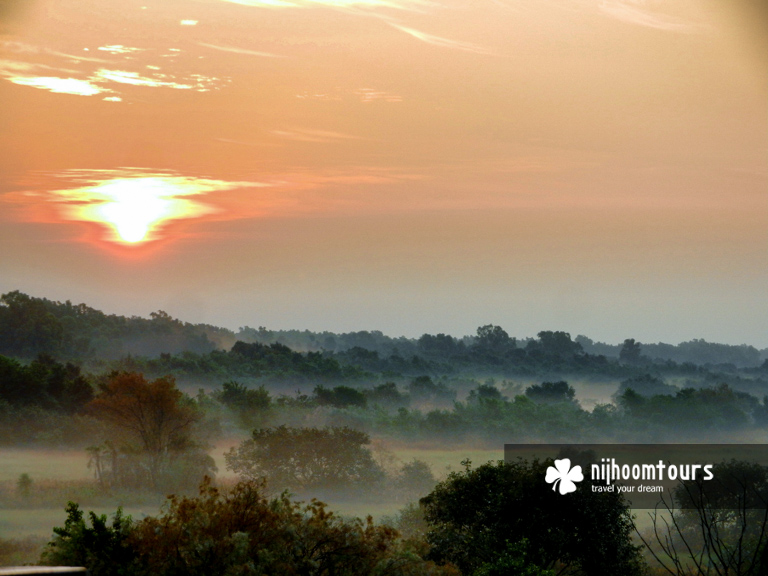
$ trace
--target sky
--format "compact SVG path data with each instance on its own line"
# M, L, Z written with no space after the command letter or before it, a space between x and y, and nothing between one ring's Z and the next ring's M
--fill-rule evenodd
M530 337L542 330L562 330L601 341L679 342L694 339L768 347L768 10L757 0L3 0L0 11L0 290L86 304L109 313L144 316L161 309L182 320L238 328L242 326L336 331L373 330L416 338L424 333L472 334L479 325L500 324L511 336Z

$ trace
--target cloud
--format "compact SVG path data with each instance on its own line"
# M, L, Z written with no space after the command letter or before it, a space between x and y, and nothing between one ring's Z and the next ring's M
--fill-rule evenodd
M112 54L129 54L139 52L145 50L139 48L123 46L124 45L107 45L96 48L100 51L108 52Z
M13 83L19 85L42 89L55 93L89 96L111 91L98 86L88 79L84 80L71 77L60 77L52 74L76 74L76 71L58 69L47 66L7 60L0 60L0 76Z
M225 52L263 57L276 58L284 58L285 56L266 52L256 51L235 47L210 44L200 42L198 45L208 48Z
M106 91L88 81L71 78L45 77L16 76L8 78L11 82L20 85L30 86L35 88L44 89L54 93L60 93L87 96L92 96Z
M372 102L378 100L389 102L400 102L404 99L399 95L371 88L361 88L353 92L359 96L361 101L365 103Z
M391 22L389 22L390 25L403 32L412 36L417 39L434 46L460 50L474 53L490 55L494 53L490 50L485 48L468 42L453 40L429 34Z
M609 16L630 24L653 28L659 30L683 33L695 33L704 30L700 25L682 20L678 18L656 12L647 11L641 8L646 3L641 1L603 0L598 7L600 11Z
M143 76L136 72L117 70L100 69L90 78L95 82L112 82L137 86L154 87L161 87L186 90L193 90L199 92L206 92L212 89L218 89L226 81L216 77L210 77L197 74L193 74L181 81L185 83L176 82L176 77L171 75L156 73L147 76Z
M325 143L336 142L341 140L360 139L358 137L337 132L329 131L302 129L292 129L290 130L276 130L272 131L273 134L282 138L296 141L305 142Z

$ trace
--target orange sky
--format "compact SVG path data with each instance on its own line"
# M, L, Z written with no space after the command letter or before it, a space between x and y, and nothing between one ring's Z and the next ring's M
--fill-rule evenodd
M17 0L0 8L0 289L86 303L113 312L144 315L161 308L182 319L238 327L242 325L335 330L378 329L394 335L445 332L462 335L492 321L518 337L558 329L602 340L680 341L693 338L768 346L768 57L766 13L749 0L167 0Z

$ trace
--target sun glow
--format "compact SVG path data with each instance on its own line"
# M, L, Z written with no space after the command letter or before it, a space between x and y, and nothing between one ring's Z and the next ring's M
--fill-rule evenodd
M162 174L126 175L119 174L99 180L89 180L90 185L81 188L54 191L52 199L58 204L66 219L96 223L107 227L111 231L107 239L125 245L135 245L159 238L159 232L171 221L200 217L218 211L214 207L192 199L189 197L216 191L255 186L260 184L248 182L230 182Z

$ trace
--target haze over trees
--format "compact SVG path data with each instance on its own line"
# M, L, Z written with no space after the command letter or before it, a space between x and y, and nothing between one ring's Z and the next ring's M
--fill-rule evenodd
M238 332L184 323L158 311L148 319L109 316L84 306L52 302L14 292L1 297L0 307L0 444L87 451L94 480L80 492L86 502L102 505L111 493L144 500L175 492L164 513L136 522L119 513L112 518L84 514L73 504L46 557L47 561L88 563L98 574L109 556L125 554L126 574L202 573L206 562L232 573L247 573L254 566L307 573L366 573L554 576L640 573L638 552L627 536L632 520L622 500L580 500L581 517L568 507L553 508L546 493L532 485L549 463L487 464L450 474L412 457L396 462L379 449L380 444L497 447L506 442L630 442L726 440L768 431L768 364L749 349L694 342L685 349L714 353L702 363L653 358L649 346L630 338L613 347L562 331L541 331L534 338L517 339L497 324L481 325L473 336L425 335L417 339L390 338L377 331L340 334L243 328ZM371 498L407 506L389 526L337 519L321 503L299 504L277 495L287 488L307 496ZM1 497L27 508L48 500L45 484L21 469ZM208 451L212 442L234 437L225 465L243 481L237 487L220 478ZM740 547L745 557L760 558L766 546L752 530ZM695 517L680 517L681 537L701 542ZM324 556L297 549L334 541ZM238 524L245 505L255 505L253 523ZM368 560L351 561L344 550L353 550ZM210 478L196 498L193 491L205 477Z
M31 359L44 352L63 360L116 359L130 355L157 358L161 353L176 355L185 352L204 356L216 350L230 350L238 340L248 344L281 344L299 352L320 352L337 355L344 365L355 356L363 364L399 357L406 367L416 355L425 361L450 359L476 363L498 363L500 359L521 359L535 352L566 359L581 355L602 356L631 364L645 357L651 362L691 363L702 366L731 365L736 368L757 367L768 359L768 349L759 350L752 346L717 344L698 339L676 345L661 343L640 343L631 338L615 345L600 343L582 335L573 338L565 332L541 331L536 339L517 340L501 327L490 324L481 326L474 335L458 337L442 334L425 334L417 339L389 337L378 331L363 331L341 334L303 330L277 330L243 327L238 331L202 324L192 324L175 319L162 311L151 312L149 319L106 314L84 304L62 303L13 291L0 296L0 354Z
M168 485L172 469L181 465L192 469L196 483L203 473L216 471L212 460L205 452L204 438L196 437L195 425L203 419L203 413L177 388L173 379L169 377L148 381L139 373L118 373L110 376L87 408L95 417L107 423L107 437L102 445L88 448L99 482L123 486L161 488Z

